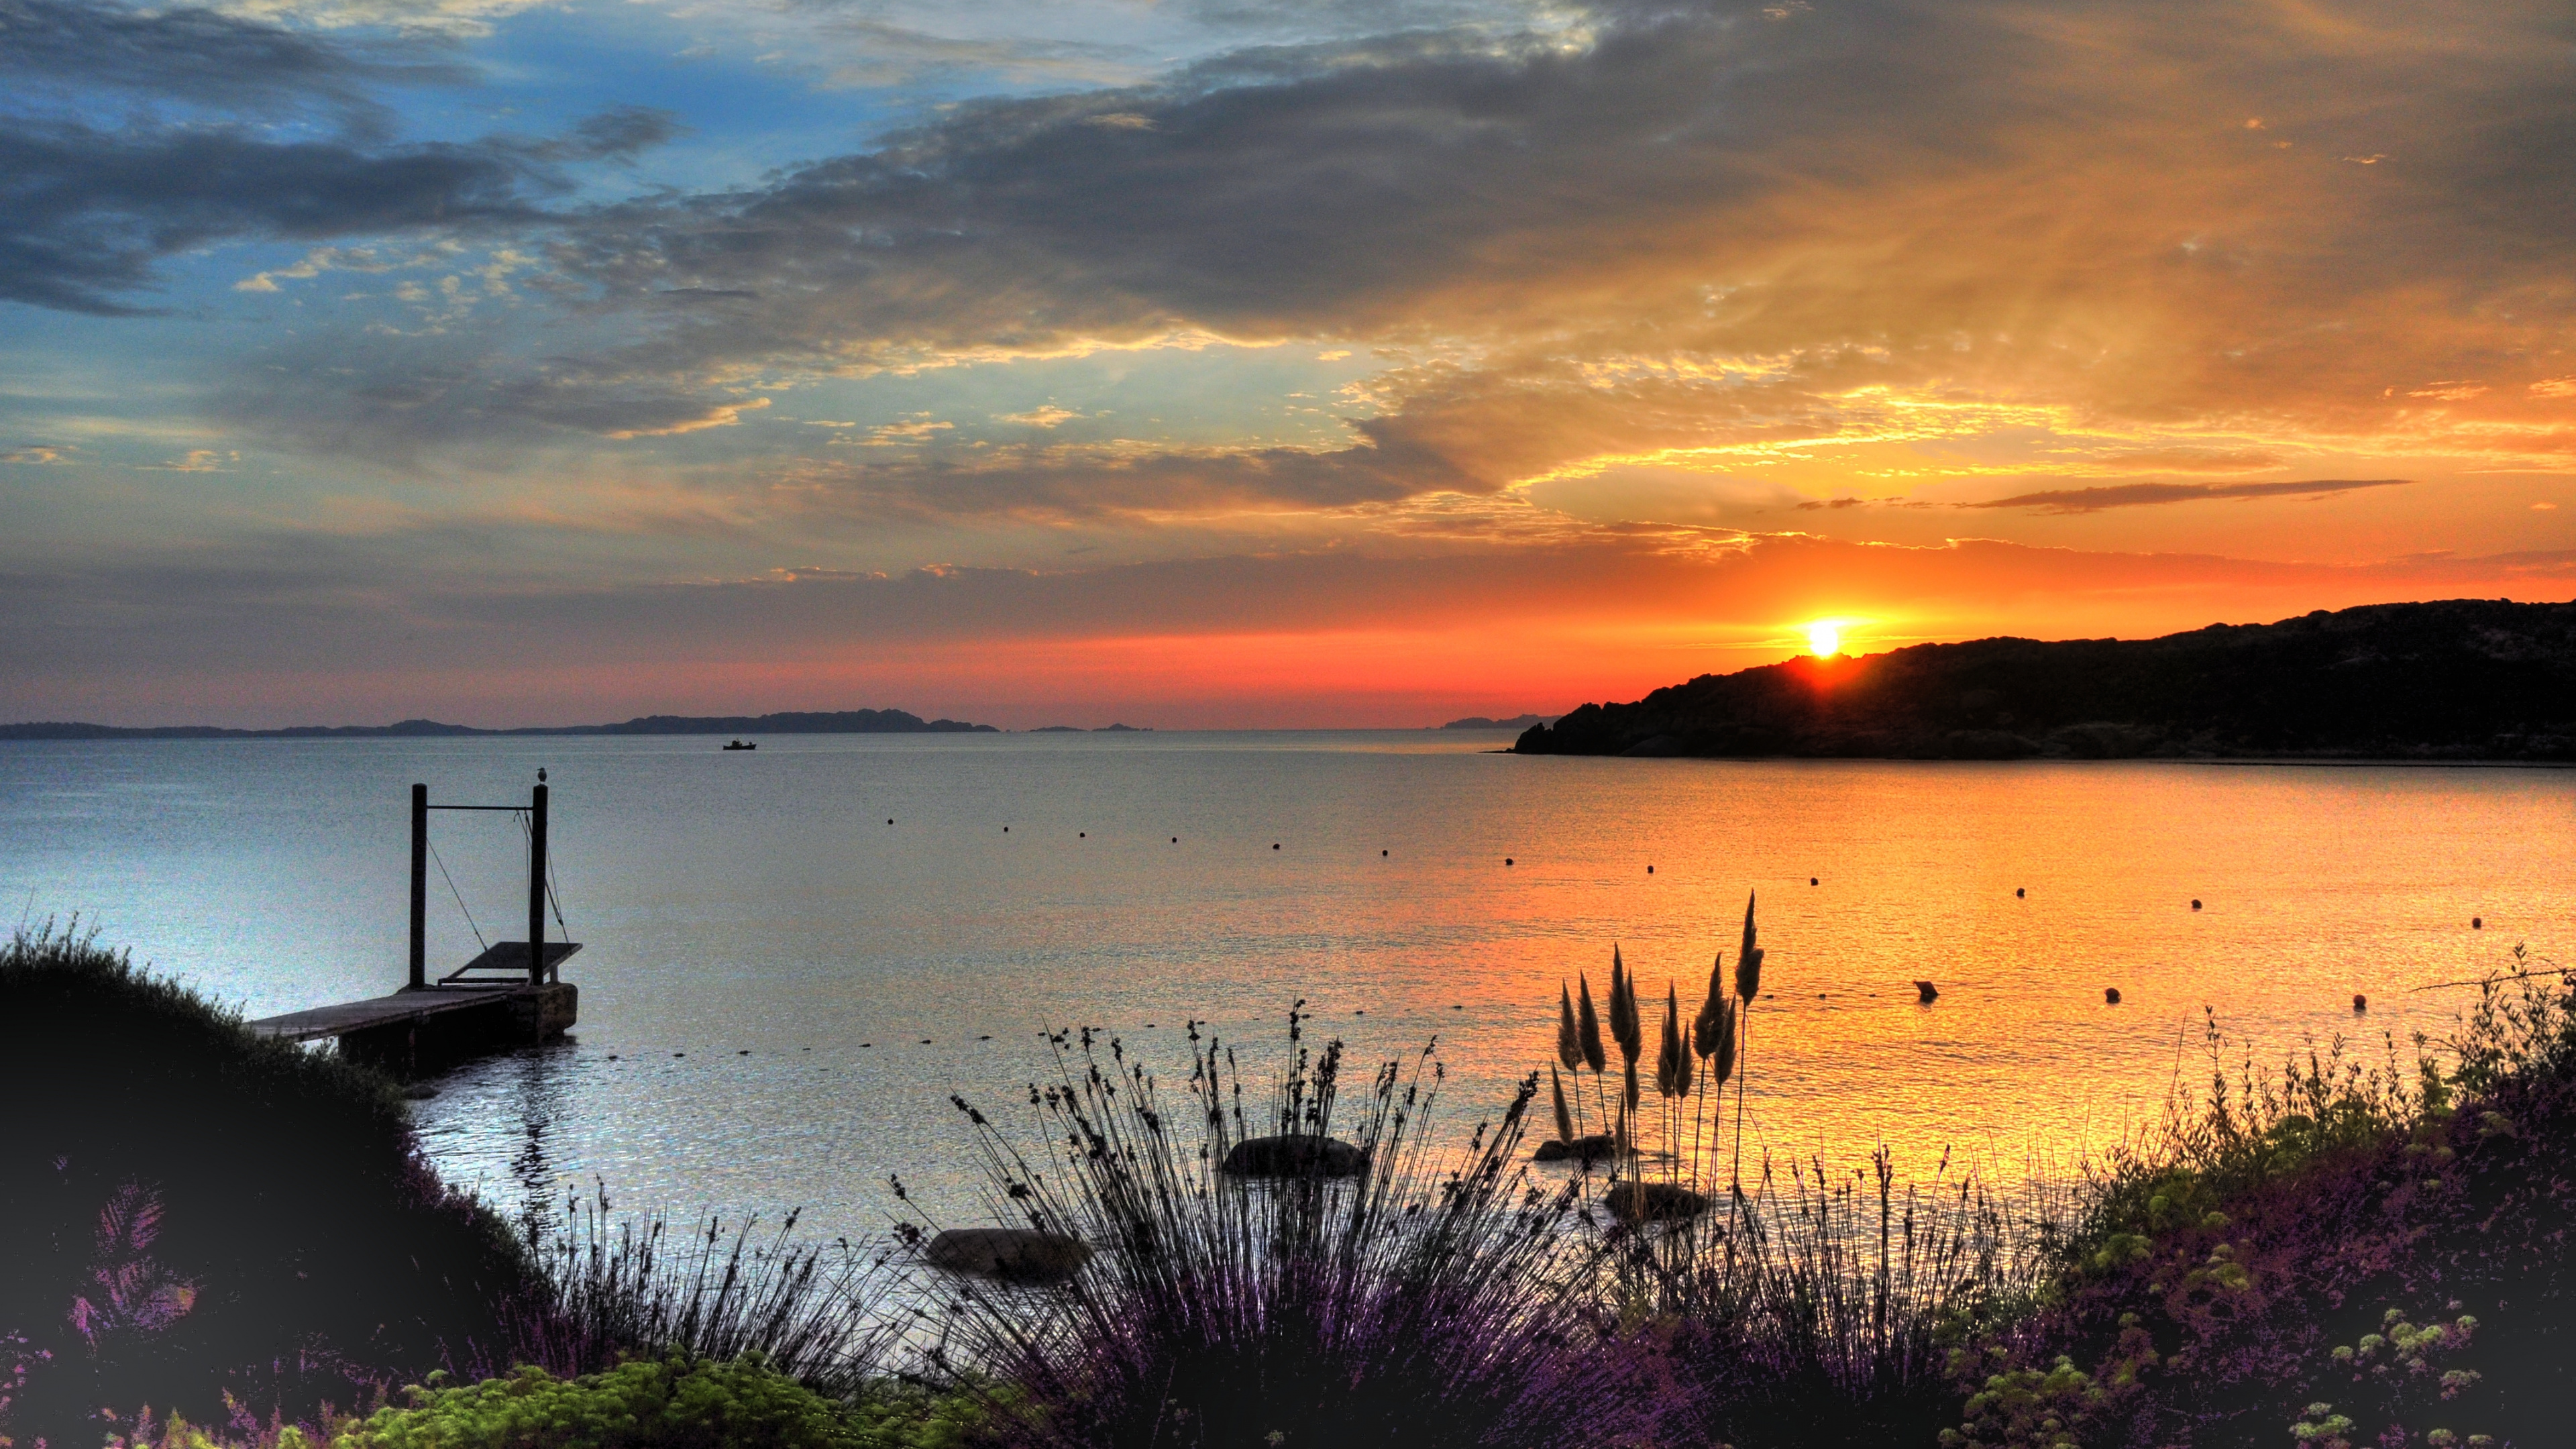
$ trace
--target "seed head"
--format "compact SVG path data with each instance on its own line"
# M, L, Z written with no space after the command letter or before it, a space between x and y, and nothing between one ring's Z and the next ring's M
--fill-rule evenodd
M1574 1126L1557 1068L1551 1064L1550 1071L1555 1121L1559 1139L1571 1143L1575 1138Z
M1610 1009L1610 1029L1628 1066L1632 1069L1642 1050L1642 1028L1632 979L1627 976L1618 948L1615 944Z
M1720 1014L1726 1002L1726 990L1723 978L1722 951L1714 958L1704 1002L1693 1022L1693 1035L1698 1055L1705 1056L1714 1050L1714 1043L1719 1031Z
M1560 1018L1557 1037L1557 1057L1559 1063L1565 1071L1575 1071L1582 1060L1579 1031L1569 991L1560 983Z
M1667 1009L1660 1036L1657 1066L1657 1086L1659 1094L1668 1098L1685 1095L1689 1092L1692 1059L1678 1013L1677 995L1674 987L1668 982Z
M1588 976L1579 977L1578 1041L1582 1057L1586 1065L1598 1075L1605 1069L1606 1058L1598 1019L1588 984Z
M1748 1002L1758 996L1763 952L1757 944L1753 895L1749 892L1738 965L1735 974L1736 992L1739 1000Z

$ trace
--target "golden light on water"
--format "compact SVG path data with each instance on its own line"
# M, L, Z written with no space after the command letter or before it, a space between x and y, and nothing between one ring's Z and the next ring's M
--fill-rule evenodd
M1814 621L1807 625L1807 635L1811 652L1817 657L1830 657L1840 652L1841 644L1841 634L1839 621L1827 619Z

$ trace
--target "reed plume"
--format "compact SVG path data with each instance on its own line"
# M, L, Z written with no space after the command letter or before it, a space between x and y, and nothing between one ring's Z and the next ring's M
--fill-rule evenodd
M1581 1044L1581 1037L1570 993L1560 982L1560 1014L1556 1046L1558 1063L1564 1071L1578 1073L1577 1119L1579 1125L1579 1070L1584 1060ZM1561 1109L1563 1100L1561 1084L1558 1089L1558 1098Z
M1755 920L1755 893L1749 891L1738 961L1735 974L1737 995L1741 1004L1735 1033L1745 1056L1749 1058L1749 1007L1759 992L1761 966L1764 952L1758 944ZM1737 1078L1738 1106L1735 1138L1730 1169L1731 1214L1743 1199L1740 1175L1744 1104L1749 1067L1744 1075Z
M1550 1071L1553 1104L1555 1123L1560 1140L1572 1145L1576 1138L1575 1125L1566 1099L1558 1069L1552 1065Z
M1606 1058L1599 1022L1586 976L1581 976L1578 1015L1578 1044L1584 1063L1597 1075L1605 1070Z
M1657 1086L1662 1102L1662 1128L1667 1156L1667 1180L1671 1179L1678 1169L1676 1145L1679 1139L1676 1101L1687 1102L1691 1092L1694 1061L1688 1031L1679 1018L1676 990L1668 980L1667 1009L1660 1035L1657 1068Z
M1763 953L1757 942L1754 911L1755 907L1754 894L1749 892L1738 963L1735 972L1736 992L1741 1001L1750 1002L1758 994Z
M1610 1009L1610 1029L1631 1072L1642 1050L1642 1033L1633 980L1625 972L1618 947L1614 943L1614 957Z
M1576 1071L1583 1060L1579 1032L1569 990L1560 983L1560 1016L1557 1040L1557 1058L1565 1071Z
M1657 1086L1659 1094L1668 1098L1687 1095L1691 1089L1692 1059L1679 1018L1675 989L1668 983L1667 1012L1662 1025L1657 1062Z
M1588 975L1579 974L1578 1021L1578 1046L1583 1061L1594 1074L1596 1102L1606 1129L1609 1124L1609 1108L1604 1096L1602 1077L1606 1064L1606 1057L1598 1018L1588 984Z

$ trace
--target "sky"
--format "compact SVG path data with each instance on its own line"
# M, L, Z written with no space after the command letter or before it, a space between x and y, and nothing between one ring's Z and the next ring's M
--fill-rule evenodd
M1548 713L1789 656L1828 618L1852 653L1987 635L2129 638L2396 599L2576 596L2576 10L2527 0L1769 0L1751 5L1504 0L220 0L210 8L0 0L0 717L122 723L572 723L636 715L878 707L1016 726L1421 726L1464 714Z

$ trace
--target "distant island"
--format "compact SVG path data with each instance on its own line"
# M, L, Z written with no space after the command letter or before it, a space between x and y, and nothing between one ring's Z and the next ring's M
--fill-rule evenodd
M1512 748L1525 755L1947 759L2266 758L2467 761L2576 761L2576 605L2460 600L2321 611L2267 625L2220 625L2154 639L2045 642L2015 637L1911 647L1862 658L1802 658L1666 687L1630 704L1586 704L1549 726L1530 727Z
M1450 721L1437 727L1443 730L1477 730L1507 728L1518 729L1549 723L1555 718L1530 712L1506 719L1498 719L1480 716L1472 716Z
M1053 725L1034 728L1026 732L1033 733L1127 732L1150 732L1151 727L1132 727L1119 722L1110 725L1088 729L1081 727L1066 725Z
M301 726L270 729L237 729L207 726L122 727L73 722L36 722L0 725L0 740L389 738L438 738L472 736L566 736L996 732L995 727L946 719L925 720L904 710L865 710L773 713L754 717L653 715L616 723L564 726L485 729L416 718L382 726Z

